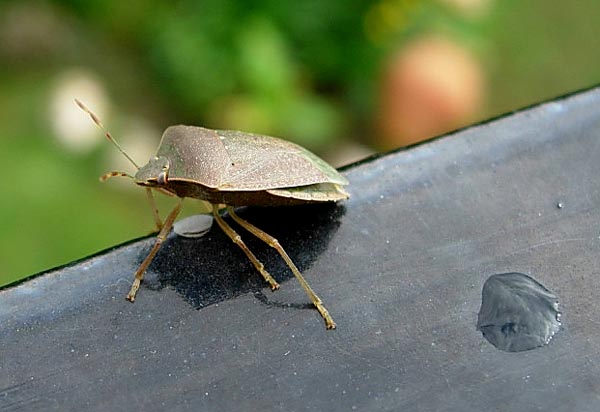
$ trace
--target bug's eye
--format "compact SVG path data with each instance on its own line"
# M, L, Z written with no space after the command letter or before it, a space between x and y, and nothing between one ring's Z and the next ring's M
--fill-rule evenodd
M162 169L164 170L160 172L157 178L157 183L160 185L166 185L168 182L167 174L167 170L166 169Z

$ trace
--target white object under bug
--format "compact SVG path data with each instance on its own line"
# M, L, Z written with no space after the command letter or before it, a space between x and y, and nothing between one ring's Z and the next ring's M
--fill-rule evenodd
M213 223L213 216L206 214L200 214L196 215L193 215L175 222L173 226L173 229L176 234L183 237L192 238L198 238L204 236L210 229Z

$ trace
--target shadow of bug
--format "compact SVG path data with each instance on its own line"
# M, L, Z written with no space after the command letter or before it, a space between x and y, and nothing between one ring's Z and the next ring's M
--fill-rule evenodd
M300 294L299 301L282 304L277 303L276 293L263 296L261 291L269 286L238 247L213 223L211 230L201 238L187 238L171 233L149 268L145 282L145 287L156 290L170 286L195 308L199 309L247 293L254 292L263 303L306 308L314 307ZM239 210L239 215L277 238L301 271L307 270L318 257L326 250L330 240L341 224L340 219L346 211L342 204L316 204L293 206L281 208L259 207L248 207ZM292 273L278 253L263 242L241 228L238 232L247 244L278 282L283 283L294 277ZM235 225L231 218L225 217L229 224ZM145 250L140 256L140 261L146 255Z

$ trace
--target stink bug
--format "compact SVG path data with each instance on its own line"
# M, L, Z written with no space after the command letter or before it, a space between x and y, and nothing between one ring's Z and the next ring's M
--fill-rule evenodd
M138 170L134 176L121 172L110 172L101 177L102 181L114 176L126 176L132 178L136 184L145 187L159 232L155 244L136 272L131 289L127 296L128 301L134 301L145 271L169 233L186 197L204 200L212 204L212 213L219 226L232 241L239 246L273 290L279 289L279 285L245 244L237 233L224 221L219 212L219 206L224 205L232 219L242 227L275 249L285 261L323 318L328 329L334 329L336 325L325 306L276 239L239 217L233 209L237 206L276 206L337 201L349 198L343 187L349 182L327 163L309 151L297 145L274 137L227 130L213 130L200 127L179 125L167 128L155 155L141 168L123 150L106 130L105 135ZM154 202L152 190L179 197L179 201L162 223ZM80 101L76 100L77 105L88 114L99 127L104 128L98 118Z

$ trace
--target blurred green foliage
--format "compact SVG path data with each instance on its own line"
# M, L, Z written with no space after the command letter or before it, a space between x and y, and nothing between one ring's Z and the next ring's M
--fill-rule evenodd
M555 0L515 1L481 1L484 12L466 12L448 1L387 0L377 1L309 0L298 2L222 0L184 1L141 1L89 0L37 1L19 0L0 3L0 160L4 170L0 207L3 224L0 233L0 285L147 233L153 226L143 191L126 191L117 184L98 184L97 176L106 170L106 154L115 150L107 144L84 154L71 151L58 143L49 108L57 77L72 68L83 68L98 78L112 105L104 122L117 137L128 117L143 117L159 130L176 123L199 124L216 128L231 128L284 136L321 153L352 140L375 146L373 125L379 76L386 58L411 38L425 32L436 32L453 38L475 52L488 79L487 101L477 118L486 118L596 83L600 77L600 26L597 21L600 3L590 0L570 4Z

